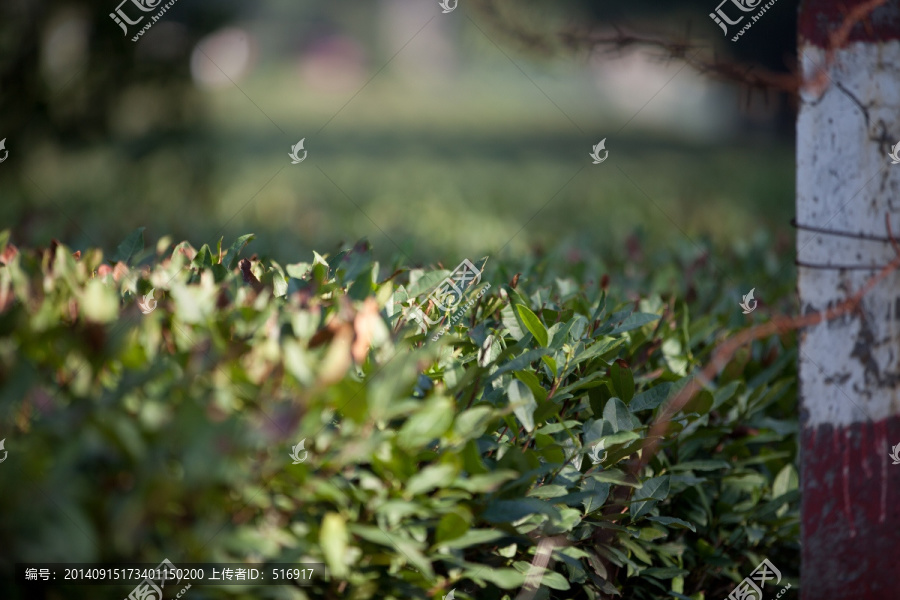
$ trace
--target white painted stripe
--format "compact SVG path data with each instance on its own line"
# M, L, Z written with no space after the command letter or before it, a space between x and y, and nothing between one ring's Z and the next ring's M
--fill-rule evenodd
M805 85L797 126L797 221L803 225L885 237L884 213L889 212L895 234L900 237L900 164L892 166L886 152L900 140L900 43L896 40L880 44L856 42L836 51L826 78L817 78L826 85L813 84L826 58L822 49L806 44L799 49ZM801 338L800 371L802 402L812 428L822 424L847 425L872 419L877 421L900 412L900 274L893 273L871 291L862 304L864 316L852 315L812 327ZM798 260L806 264L888 264L895 256L890 245L797 230ZM800 267L798 284L801 312L819 311L845 300L876 272L816 270Z

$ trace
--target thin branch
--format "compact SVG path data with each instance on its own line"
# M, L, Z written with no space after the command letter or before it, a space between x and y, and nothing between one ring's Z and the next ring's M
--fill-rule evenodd
M556 42L571 51L586 50L593 52L599 49L609 53L619 53L631 48L659 49L665 56L683 60L699 72L720 80L741 84L752 89L782 91L796 97L802 82L795 64L788 65L788 72L775 71L761 66L730 60L720 60L716 58L698 58L700 50L705 46L691 42L688 32L680 39L669 37L626 32L613 24L611 33L598 31L596 26L589 25L585 27L569 27L556 34ZM831 81L828 73L834 61L835 51L847 44L853 28L858 24L865 21L874 10L886 4L887 0L870 0L851 8L838 27L829 33L825 59L812 76L803 83L806 88L819 94L825 90ZM532 49L548 51L555 45L550 38L532 31L526 32L500 16L496 6L496 0L484 0L478 4L487 18L492 20L496 28Z
M824 62L810 79L804 83L804 88L820 96L828 86L831 79L827 74L833 64L836 50L847 45L852 28L864 20L877 8L885 4L888 0L870 0L858 5L849 11L840 25L828 35L828 45L826 49Z
M900 268L900 249L894 239L893 243L899 254L875 275L868 279L861 289L851 297L829 309L795 317L778 316L766 323L741 331L718 346L708 364L668 403L655 420L642 447L641 457L632 463L632 473L637 474L659 450L659 440L663 438L671 420L706 384L710 383L729 362L740 348L753 341L799 329L816 325L824 321L830 321L856 311L864 297L879 283L890 274ZM893 241L893 237L888 220L888 233Z

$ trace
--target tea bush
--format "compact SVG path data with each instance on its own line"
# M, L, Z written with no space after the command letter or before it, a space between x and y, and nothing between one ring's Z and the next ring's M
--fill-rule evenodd
M227 248L161 242L146 251L138 229L107 259L99 248L77 253L56 242L48 249L14 249L5 231L0 240L0 417L9 457L0 467L0 566L5 576L3 598L39 597L9 582L13 562L190 562L325 563L309 586L191 586L186 598L442 598L512 598L536 585L533 598L723 598L767 556L796 587L799 553L795 340L792 335L758 342L738 353L717 380L676 415L658 453L634 477L631 473L652 421L719 341L747 321L702 263L694 284L682 274L679 256L662 257L646 274L621 263L621 275L603 276L601 262L559 254L496 265L485 259L472 261L485 270L469 295L486 290L439 339L431 341L449 319L422 304L440 323L424 334L400 307L409 297L424 298L451 270L379 266L365 242L338 254L290 264L239 255L254 236L243 236ZM45 598L123 598L132 586L47 588ZM293 465L292 448L303 440L304 461ZM673 279L686 289L661 294Z

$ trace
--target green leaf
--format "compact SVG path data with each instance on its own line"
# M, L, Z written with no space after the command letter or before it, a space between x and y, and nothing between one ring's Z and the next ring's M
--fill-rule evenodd
M282 297L287 294L288 284L288 279L280 265L272 260L272 267L269 271L269 274L271 274L273 286L273 295L276 297Z
M700 415L705 415L710 411L714 403L714 395L705 389L699 391L682 409L684 413L696 413Z
M456 479L450 484L454 487L460 488L472 493L484 493L493 492L506 482L516 479L519 475L516 471L505 469L477 475L472 475L466 479Z
M661 476L649 479L643 482L643 486L634 492L630 509L632 520L636 520L650 512L656 505L660 501L666 499L669 493L669 489L670 485L668 476Z
M512 379L506 389L510 399L513 412L528 432L532 432L535 428L534 413L538 406L530 389L527 385L517 379Z
M615 362L611 365L611 382L616 393L627 405L634 396L635 388L633 376L631 369L627 367L623 367Z
M214 279L216 283L220 283L224 281L228 278L229 274L227 270L223 265L219 264L213 264L211 270L214 275Z
M527 307L523 305L516 305L516 309L519 317L522 323L534 337L541 347L546 347L548 344L548 334L547 330L536 315Z
M741 380L736 380L717 390L713 394L714 398L714 402L710 410L715 410L725 402L732 398L737 390L743 383Z
M414 516L419 517L428 515L427 511L423 510L421 506L415 502L393 499L395 500L389 500L379 505L375 511L375 514L380 517L384 517L391 525L397 525L404 519Z
M344 518L336 513L327 513L323 518L320 530L319 543L330 571L333 576L341 578L346 577L349 572L345 559L349 536Z
M422 273L419 277L414 278L414 272L410 271L410 284L407 291L409 298L414 298L430 291L450 275L451 271L445 270L436 270Z
M300 262L302 263L289 264L285 266L285 271L288 276L300 280L305 279L312 267L311 263Z
M514 309L512 305L508 304L500 310L501 318L501 322L515 340L519 341L526 335L519 323Z
M540 403L545 401L547 398L547 391L541 385L536 375L530 371L518 371L514 373L515 377L527 385L534 395L536 400Z
M799 485L799 477L797 472L793 465L787 463L779 472L775 478L772 488L772 497L777 498L793 490L798 489Z
M582 352L575 356L574 363L577 364L598 357L605 355L612 352L621 346L625 345L626 341L624 338L610 338L603 340L599 340L588 347Z
M350 526L350 531L355 535L360 537L369 542L392 548L395 547L393 538L386 533L381 528L354 524Z
M691 470L704 471L708 471L722 469L729 469L733 466L728 461L708 459L706 460L688 461L674 464L669 469L673 471Z
M82 315L89 321L100 323L108 323L117 319L119 315L119 300L115 290L108 286L98 279L92 279L87 284L79 302Z
M147 228L143 227L139 227L128 235L119 245L114 253L110 256L109 260L114 264L120 261L128 265L132 257L143 250L144 246L143 237L143 231Z
M557 590L569 590L571 587L567 580L559 573L547 570L541 573L540 585Z
M589 513L601 508L606 501L611 487L610 483L598 481L596 478L591 477L585 479L583 486L584 492L590 492L591 496L583 500L583 505L585 509L585 513Z
M525 574L519 572L514 569L504 568L483 568L468 571L463 574L475 580L480 579L489 582L502 589L515 589L521 587L525 581Z
M602 379L606 379L606 374L600 371L596 371L590 375L578 379L571 384L558 389L557 394L570 393L583 389L587 389L589 394L594 390L598 390L605 389L608 393L608 387L605 381L597 381ZM569 363L570 373L572 368L572 362Z
M229 271L237 268L240 257L240 253L245 246L250 242L255 239L255 234L247 234L237 238L237 239L228 250L226 255L229 259L228 266Z
M517 521L532 514L545 514L557 520L560 516L559 511L550 503L534 498L524 498L513 500L494 500L482 514L482 518L489 522L500 523L509 523Z
M487 367L497 359L501 354L502 348L497 337L489 334L481 345L481 350L478 355L478 365L482 367Z
M602 414L604 405L612 396L607 385L604 383L599 386L591 388L588 391L589 402L592 412L595 417L600 417Z
M559 322L550 327L548 331L548 346L558 351L568 340L570 331L574 324L574 320L567 320L569 321Z
M543 424L552 419L556 418L563 406L556 401L550 401L542 401L538 402L538 408L534 413L533 417L536 424Z
M461 455L463 467L466 472L472 476L486 474L488 470L483 461L477 444L475 440L469 440L463 448Z
M648 409L655 409L668 398L673 386L672 382L665 382L638 394L633 398L628 407L631 412L635 412Z
M407 539L401 538L394 536L392 540L400 555L407 559L411 564L428 578L433 578L434 574L431 562L419 549L419 544Z
M283 362L285 369L299 381L303 386L311 386L315 380L315 365L308 353L294 338L285 338L283 345Z
M468 533L470 523L459 514L454 512L445 514L440 520L435 531L435 537L437 544L441 545L451 540L463 537ZM489 533L494 533L493 531L485 530Z
M501 531L490 529L471 529L463 532L459 535L447 540L442 540L438 545L447 547L451 549L461 549L477 545L485 545L507 537L508 534Z
M631 314L621 321L609 334L613 335L633 330L641 327L660 318L657 314L636 312Z
M603 417L604 421L610 423L614 432L634 429L634 424L631 414L625 404L618 398L614 397L609 400L604 408Z
M687 369L689 362L685 356L684 349L680 340L675 337L669 337L663 341L660 349L670 370L675 374L684 377L687 373Z
M621 545L631 551L632 555L645 564L652 564L653 560L649 554L640 544L636 543L630 539L624 539L620 536L619 541Z
M409 479L406 486L406 491L407 495L412 496L424 493L440 487L447 482L456 477L457 469L451 465L432 465L424 469Z
M624 472L618 469L606 469L606 470L589 473L589 477L598 481L620 485L625 485L636 488L640 488L643 484L632 475Z
M397 535L391 536L378 527L371 527L356 525L351 525L350 529L356 535L371 542L389 547L393 550L396 550L421 572L429 578L434 575L431 563L420 551L422 544L407 538L402 538Z
M210 248L208 244L204 244L199 251L192 262L192 266L202 269L206 268L210 268L213 266L214 262L213 256Z
M532 497L542 499L554 498L564 496L567 492L567 487L560 485L542 485L529 492L528 497Z
M494 415L494 409L487 406L477 406L465 411L457 417L454 423L453 428L455 434L463 439L473 439L478 438L484 435L489 424Z
M550 350L546 348L540 348L527 351L497 369L488 379L486 383L490 383L506 373L512 371L517 371L526 368L532 362L540 359L546 355Z
M648 516L648 520L660 523L664 525L689 529L692 531L696 532L695 526L689 522L678 518L661 516Z
M602 440L604 443L604 448L608 449L617 444L624 444L636 439L641 438L639 434L630 430L624 430L610 435L601 437L598 441Z
M416 450L438 438L448 431L453 422L454 406L450 399L438 397L430 401L404 423L397 435L397 445L408 451Z
M664 568L654 567L645 569L640 572L640 576L647 576L654 577L658 579L671 579L680 575L685 575L691 572L683 569L668 567Z

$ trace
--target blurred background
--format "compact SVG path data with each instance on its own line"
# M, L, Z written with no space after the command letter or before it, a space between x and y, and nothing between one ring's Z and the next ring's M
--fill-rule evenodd
M788 72L794 61L796 1L781 0L735 44L709 18L714 0L624 3L616 7L594 0L460 0L456 10L444 15L437 0L345 0L339 3L255 2L179 0L134 43L143 22L123 29L111 19L117 0L4 0L0 8L0 131L10 155L0 167L0 225L13 228L12 243L46 245L53 237L77 249L100 245L109 253L129 232L142 225L149 243L167 234L198 246L254 231L258 236L251 249L288 263L368 237L379 256L400 256L408 266L438 261L452 266L466 257L518 253L569 245L597 254L692 245L685 237L726 248L762 239L786 249L793 244L789 221L793 211L793 106L785 94L750 89L688 66L667 48L628 43L628 35L688 43L687 55L723 64ZM594 166L588 154L602 138L610 156ZM303 138L308 157L294 166L287 154ZM595 46L571 40L618 37L620 42ZM142 13L128 2L117 5L134 18Z

